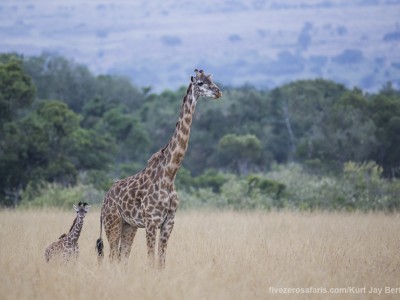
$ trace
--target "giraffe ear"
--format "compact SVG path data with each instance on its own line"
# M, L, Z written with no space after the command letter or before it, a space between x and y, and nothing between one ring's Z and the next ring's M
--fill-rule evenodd
M76 212L80 211L79 210L79 208L74 204L73 203L73 207Z
M195 80L193 76L191 76L191 82L195 82Z
M194 71L196 75L196 79L199 79L202 72L202 70L198 71L200 70L196 69Z

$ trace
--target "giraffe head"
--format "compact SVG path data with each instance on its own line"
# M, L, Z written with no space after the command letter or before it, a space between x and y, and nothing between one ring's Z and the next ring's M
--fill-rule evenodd
M76 211L79 216L84 217L85 217L85 216L88 211L90 207L87 203L83 202L85 203L79 202L77 207L74 203L73 207L75 211Z
M222 93L220 89L212 80L212 74L206 75L203 70L197 71L199 70L195 69L196 76L192 76L191 79L194 88L194 92L197 97L208 97L216 99L220 98L222 95Z

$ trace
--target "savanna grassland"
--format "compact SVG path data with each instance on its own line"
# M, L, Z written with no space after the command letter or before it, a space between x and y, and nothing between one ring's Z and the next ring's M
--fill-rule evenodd
M80 256L77 263L66 265L55 263L47 265L43 256L45 247L69 229L76 213L71 211L49 210L0 210L0 299L201 299L227 299L308 298L361 299L379 297L368 293L370 287L379 288L391 287L396 288L400 286L400 215L377 213L333 213L255 212L242 213L234 212L180 211L168 247L166 269L160 272L147 266L144 230L139 230L134 243L128 267L110 265L107 258L102 266L98 267L94 247L99 231L99 211L94 209L87 214L80 240ZM297 288L350 288L348 294L271 294L270 287ZM388 294L383 291L379 298L397 298L399 294ZM360 288L366 287L366 293L359 294L351 287ZM109 250L107 242L104 249L108 256Z

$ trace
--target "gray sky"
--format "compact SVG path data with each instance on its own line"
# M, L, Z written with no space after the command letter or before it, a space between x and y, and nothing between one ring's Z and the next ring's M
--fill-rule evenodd
M217 1L213 0L193 1L168 0L164 1L124 1L120 0L90 1L45 1L39 0L13 1L3 0L0 5L0 52L15 51L29 55L38 55L45 51L60 54L77 62L86 64L93 72L127 75L138 85L146 86L151 85L156 90L168 88L174 89L186 84L193 68L202 68L214 74L216 80L227 85L241 85L247 83L260 87L272 87L297 79L322 77L346 84L350 87L358 86L368 91L376 91L386 82L390 80L400 87L400 0L320 1L264 1L260 0L248 1Z

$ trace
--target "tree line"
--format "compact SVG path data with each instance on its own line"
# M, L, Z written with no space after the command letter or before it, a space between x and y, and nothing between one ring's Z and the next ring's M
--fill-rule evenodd
M9 53L0 55L0 205L16 207L25 191L39 191L44 183L54 183L64 187L86 184L106 191L116 179L132 175L144 167L148 158L169 141L173 132L186 86L174 91L152 92L151 87L139 88L126 78L112 75L95 75L86 67L60 56L49 54L28 57ZM177 185L187 192L194 188L209 188L216 194L231 174L246 180L250 193L255 185L259 191L279 189L279 181L261 179L253 174L265 174L280 165L298 163L306 174L322 176L339 176L348 162L361 163L372 161L380 168L379 176L393 181L400 176L400 92L389 83L376 93L367 93L357 88L350 89L340 84L324 79L295 81L270 90L259 90L250 85L231 87L218 83L225 94L220 101L200 99L194 116L189 147L181 170L178 174Z

